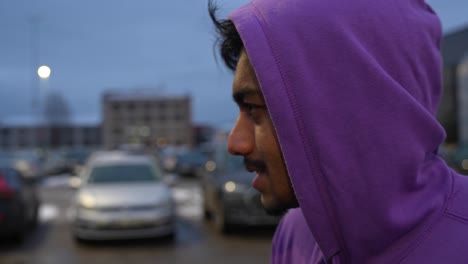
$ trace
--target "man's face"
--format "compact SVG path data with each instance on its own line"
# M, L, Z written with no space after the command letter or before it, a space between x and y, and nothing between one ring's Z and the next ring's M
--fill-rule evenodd
M299 206L288 176L281 150L277 139L275 130L267 109L259 84L252 66L244 50L239 59L237 66L233 84L233 96L240 110L236 123L231 132L228 139L228 148L230 153L234 155L243 155L247 170L258 173L251 184L261 193L261 200L263 205L267 211L273 214L279 214L290 208Z

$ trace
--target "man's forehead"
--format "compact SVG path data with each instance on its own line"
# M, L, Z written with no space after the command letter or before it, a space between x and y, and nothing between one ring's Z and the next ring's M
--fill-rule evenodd
M245 52L242 52L239 60L237 66L234 79L233 86L233 96L239 95L246 96L262 96L262 92L259 85L255 72Z

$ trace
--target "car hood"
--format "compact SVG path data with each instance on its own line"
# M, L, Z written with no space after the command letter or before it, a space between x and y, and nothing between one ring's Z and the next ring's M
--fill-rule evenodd
M134 183L130 184L126 183L127 184L116 184L94 185L87 185L80 190L79 195L90 195L94 201L96 207L130 206L135 205L147 205L167 201L172 199L172 195L170 189L165 184L161 183L147 184L149 183Z

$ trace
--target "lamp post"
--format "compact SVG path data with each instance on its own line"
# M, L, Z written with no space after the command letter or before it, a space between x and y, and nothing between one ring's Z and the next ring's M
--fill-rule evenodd
M46 121L44 117L45 112L44 114L43 102L44 96L49 88L49 78L51 74L51 70L49 66L45 65L42 65L37 69L37 73L40 79L39 80L39 88L37 102L37 115L39 123L39 127L42 124L46 125L45 126L46 136L45 134L46 141L44 145L46 150L50 142L50 137L49 139L50 131L49 132L50 127L46 124ZM45 136L43 135L40 137L42 138Z
M45 65L42 65L37 69L37 73L40 79L39 80L39 88L37 102L38 100L38 110L39 120L42 120L43 114L43 110L44 111L42 102L43 102L44 97L49 89L49 78L51 74L51 70L49 66Z

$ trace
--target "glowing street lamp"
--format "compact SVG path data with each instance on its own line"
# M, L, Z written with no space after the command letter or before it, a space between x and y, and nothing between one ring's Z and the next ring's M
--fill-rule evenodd
M43 108L42 104L44 100L44 97L47 92L49 92L50 80L51 71L50 67L46 65L42 65L37 69L37 73L40 78L38 83L38 87L37 94L35 100L37 103L37 108L36 110L39 115L39 119L44 118L40 115L43 114Z
M49 78L50 74L51 74L51 70L48 66L44 65L43 65L39 67L37 71L38 76L42 79L46 79Z

